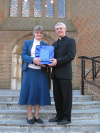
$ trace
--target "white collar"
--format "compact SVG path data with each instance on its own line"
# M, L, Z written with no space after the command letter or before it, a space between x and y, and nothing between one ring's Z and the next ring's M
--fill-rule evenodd
M40 43L41 40L38 40L34 39L34 42Z

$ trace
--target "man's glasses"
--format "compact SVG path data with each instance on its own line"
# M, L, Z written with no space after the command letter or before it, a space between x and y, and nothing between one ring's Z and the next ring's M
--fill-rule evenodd
M57 28L54 30L61 30L65 28L63 28Z

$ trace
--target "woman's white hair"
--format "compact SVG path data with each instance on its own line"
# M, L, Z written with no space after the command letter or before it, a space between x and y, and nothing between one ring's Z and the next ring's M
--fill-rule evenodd
M34 28L33 33L34 35L38 30L42 32L43 34L43 30L44 31L42 26L41 25L38 25Z
M58 25L62 25L64 29L65 27L66 29L66 25L64 23L60 22L58 22L55 26L55 30Z

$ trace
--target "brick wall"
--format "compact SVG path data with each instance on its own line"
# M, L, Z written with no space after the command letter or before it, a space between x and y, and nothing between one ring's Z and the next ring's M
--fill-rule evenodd
M95 56L99 54L100 54L100 1L98 0L74 0L76 1L71 0L71 5L70 3L71 7L71 11L70 16L71 14L71 20L73 21L74 25L76 28L78 33L76 38L77 42L77 55L79 56L83 55L90 56Z
M69 36L75 38L77 43L77 55L73 63L73 81L74 87L78 87L80 83L80 61L77 57L82 55L91 56L95 56L99 54L100 52L100 44L99 42L100 34L99 30L100 28L99 24L100 20L99 14L100 14L99 8L100 8L99 0L74 0L67 1L69 1L66 6L67 6L66 11L68 16L67 20L62 20L64 19L58 20L64 22L66 21L68 28L69 28L67 33L68 35ZM0 28L1 28L0 35L0 88L10 88L11 86L11 74L12 52L13 46L15 41L19 38L26 33L30 32L30 25L32 28L32 23L25 23L27 18L23 18L23 21L19 21L19 19L22 19L21 17L17 18L13 18L13 22L9 17L9 1L11 0L0 0L0 24L2 24ZM47 37L50 36L55 40L56 38L55 33L52 31L46 31L46 34L45 41ZM57 20L57 17L54 21L54 19L52 19L52 23L49 23L49 25L52 24L53 25L52 29L54 29L54 26ZM26 30L21 28L25 25L25 27L28 27L29 25L29 29ZM71 22L72 21L77 30L77 32L75 32L74 28ZM33 22L33 18L31 17L32 18L28 18L30 22ZM48 26L48 24L46 21L45 28L47 24ZM36 23L37 21L34 20L36 25ZM69 5L70 2L70 7L68 7ZM13 25L12 24L15 26L16 27L11 26ZM14 31L11 30L12 28L13 27L13 30ZM16 22L15 24L15 20L17 20ZM21 14L20 11L19 14ZM19 23L22 22L21 24ZM14 28L16 29L15 31ZM18 24L17 22L18 20Z
M100 81L85 81L85 85L84 94L87 95L92 95L93 96L93 100L100 101Z
M0 31L0 88L10 88L11 86L11 73L12 57L12 47L17 38L21 36L23 33L19 31L20 32L12 31Z
M77 30L77 34L76 38L77 44L77 57L79 56L83 56L82 55L90 57L100 55L100 1L98 0L70 0L70 18L72 21ZM77 74L81 75L80 74L80 70L79 72L81 66L79 65L81 64L79 59L77 58L76 62L77 62ZM90 67L90 63L86 66L89 67ZM79 75L79 79L80 81L80 77Z
M0 22L1 24L4 19L5 15L5 4L4 0L0 0Z

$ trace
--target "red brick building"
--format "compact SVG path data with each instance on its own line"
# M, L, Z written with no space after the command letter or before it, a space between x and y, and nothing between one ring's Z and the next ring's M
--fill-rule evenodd
M98 0L0 0L0 88L20 89L21 80L22 74L21 70L22 62L20 56L24 40L28 39L32 39L32 31L34 27L34 26L39 25L38 24L43 26L45 31L43 40L47 42L51 45L57 38L57 37L54 31L54 27L57 22L63 22L66 24L67 28L67 35L76 39L77 45L77 54L75 59L73 62L73 87L77 89L80 85L80 61L77 57L82 55L89 56L96 56L100 54L100 1Z

